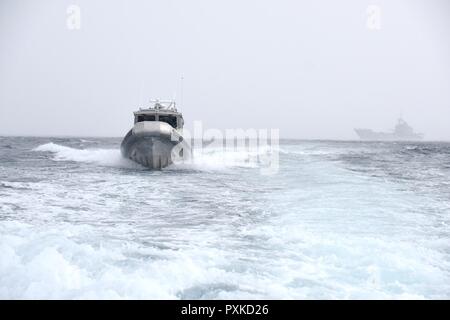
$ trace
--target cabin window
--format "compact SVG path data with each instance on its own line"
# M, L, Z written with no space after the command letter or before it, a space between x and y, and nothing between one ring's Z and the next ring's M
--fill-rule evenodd
M148 121L155 121L155 116L153 115L138 115L137 120L137 122Z
M160 115L159 117L159 121L167 123L173 127L173 128L177 128L177 118L174 116L164 116Z

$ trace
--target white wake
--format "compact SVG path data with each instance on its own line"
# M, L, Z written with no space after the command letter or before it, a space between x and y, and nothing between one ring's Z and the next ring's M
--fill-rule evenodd
M194 149L192 158L184 162L171 165L169 169L221 170L223 169L240 167L245 168L256 168L260 167L262 162L270 155L270 151L266 148L252 149L244 148L233 150L228 150L217 148L205 148L203 149ZM122 157L119 149L103 149L95 148L79 149L61 145L50 142L37 147L32 151L43 152L52 152L54 161L71 161L88 163L92 163L104 166L133 168L138 167L143 168L132 161Z
M40 152L50 152L54 154L53 159L56 161L70 161L92 163L104 166L119 167L129 168L138 166L133 161L123 158L119 149L81 149L73 148L52 143L48 143L39 146L32 150Z

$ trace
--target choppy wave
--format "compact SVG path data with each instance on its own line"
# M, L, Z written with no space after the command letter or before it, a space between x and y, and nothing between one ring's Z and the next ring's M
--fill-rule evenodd
M227 150L216 148L205 148L203 149L195 149L192 158L185 161L185 162L172 165L169 169L173 170L180 169L215 170L237 167L255 168L259 167L262 160L271 152L268 148L252 149L243 148L235 150ZM54 154L53 159L57 161L70 161L92 163L105 166L122 167L142 167L129 160L122 157L119 149L79 149L57 144L51 142L38 146L32 150L42 152L50 152Z
M269 157L272 151L267 148L255 148L251 149L247 148L241 148L233 150L229 150L218 148L208 148L200 149L198 148L193 150L192 157L184 162L175 164L170 167L170 169L192 169L209 171L237 168L259 168L264 166L264 162Z
M53 159L57 161L70 161L90 163L94 163L99 165L115 167L123 167L128 168L132 167L134 168L139 166L131 161L122 157L119 149L80 149L68 147L50 142L39 146L33 149L35 151L46 152L50 152L54 154Z
M35 184L27 182L18 182L4 181L0 181L0 188L12 189L23 190L30 190L38 188L39 187Z
M450 297L450 189L447 151L450 145L331 142L299 142L280 145L280 171L272 176L260 175L261 159L269 150L241 150L228 151L207 148L196 154L190 170L178 170L183 166L174 165L175 171L119 170L112 168L124 166L117 146L121 140L92 138L94 148L81 149L79 138L54 138L50 144L46 138L4 138L4 143L15 147L0 149L0 299L52 298L221 299L344 299L348 298L445 299ZM425 156L417 153L415 146L435 150Z

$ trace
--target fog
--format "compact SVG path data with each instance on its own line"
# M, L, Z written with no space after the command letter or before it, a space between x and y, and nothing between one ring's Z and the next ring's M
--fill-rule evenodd
M361 127L377 130L390 130L400 115L418 131L425 133L427 139L450 140L450 2L446 0L381 0L241 1L234 0L146 1L74 0L68 1L0 0L0 135L123 136L132 125L132 112L152 98L171 99L175 97L189 129L195 120L202 120L204 128L279 128L281 138L320 139L357 139L352 128ZM69 8L79 8L79 20L75 11Z

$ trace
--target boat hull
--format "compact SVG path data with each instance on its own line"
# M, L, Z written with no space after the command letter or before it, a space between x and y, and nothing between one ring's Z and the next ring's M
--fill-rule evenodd
M174 152L179 157L185 156L188 147L180 134L167 123L156 121L147 122L146 121L136 123L134 127L130 130L124 138L121 144L121 152L124 157L132 160L148 168L157 170L168 166L174 162Z

